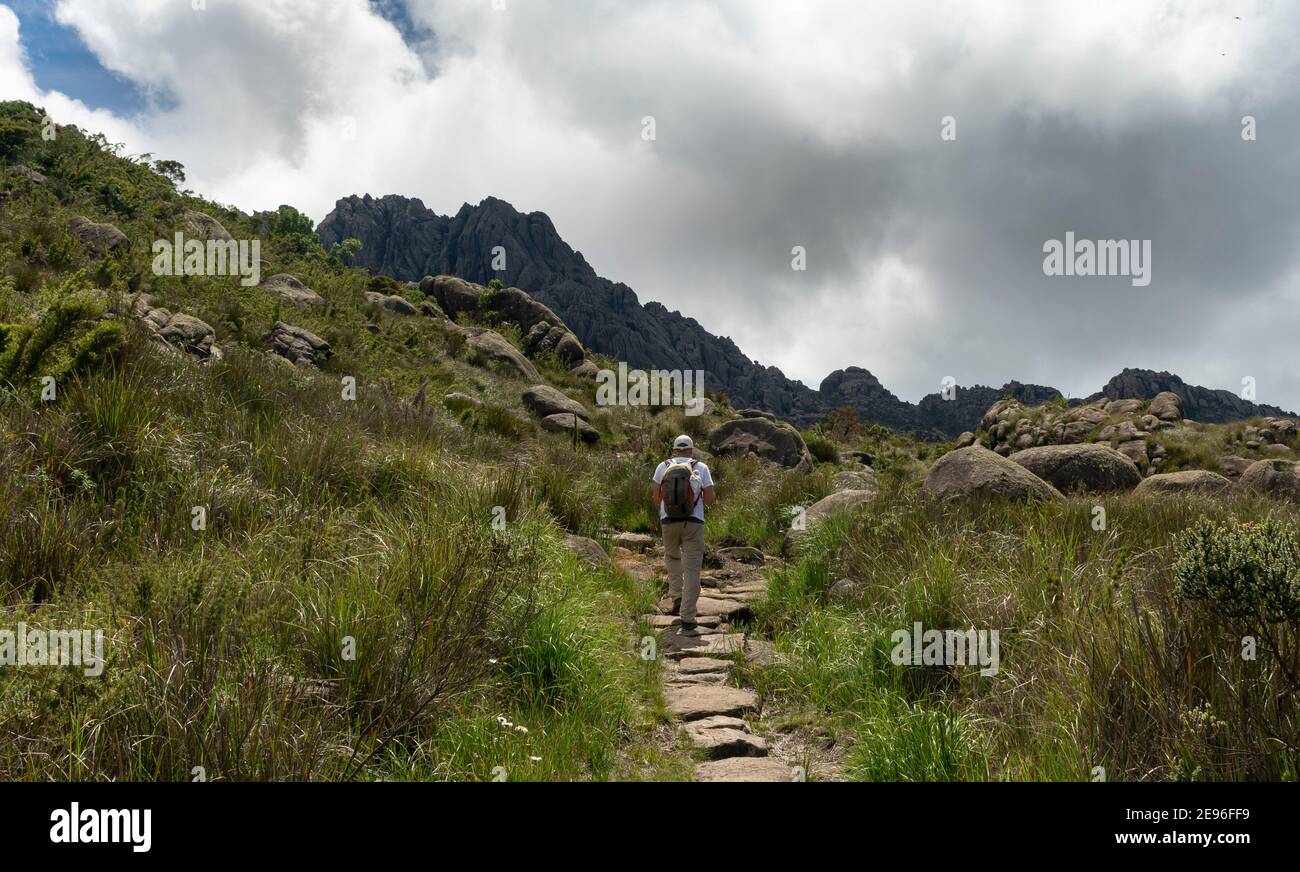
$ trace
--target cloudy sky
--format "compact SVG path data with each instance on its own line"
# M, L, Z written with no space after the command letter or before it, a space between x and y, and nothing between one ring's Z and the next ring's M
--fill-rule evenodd
M1293 340L1300 306L1300 4L1285 2L1107 2L772 0L0 0L0 94L43 104L58 119L101 130L128 147L184 162L193 190L248 211L290 202L320 221L340 195L414 195L443 215L490 195L551 215L560 233L601 272L735 340L750 356L815 386L831 369L860 364L906 400L937 390L943 378L997 385L1016 377L1087 395L1125 366L1168 369L1195 383L1237 391L1246 375L1256 379L1259 400L1300 410L1300 360ZM1068 232L1080 238L1151 240L1151 283L1135 288L1128 277L1045 277L1043 244ZM791 270L791 248L807 250L807 270ZM1254 117L1256 139L1243 139L1243 116ZM955 120L955 139L943 139L945 115ZM645 117L654 117L654 140L643 138Z

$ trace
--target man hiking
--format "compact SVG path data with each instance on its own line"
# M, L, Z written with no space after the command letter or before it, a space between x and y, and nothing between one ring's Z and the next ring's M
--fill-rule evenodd
M695 458L693 440L685 434L674 439L672 457L658 465L652 478L652 500L657 503L664 543L666 567L672 604L669 614L679 616L682 631L689 632L696 630L697 604L700 592L700 575L704 551L704 507L714 504L715 490L709 467Z

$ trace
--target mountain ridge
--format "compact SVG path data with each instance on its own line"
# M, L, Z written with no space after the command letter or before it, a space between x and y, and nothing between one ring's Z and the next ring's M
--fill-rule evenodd
M522 213L500 198L487 197L476 206L466 203L452 216L440 216L417 199L391 194L376 198L368 194L341 197L316 231L326 249L350 237L363 243L351 264L403 281L419 281L426 275L450 274L483 285L494 279L521 289L555 311L587 347L638 368L703 369L709 386L728 395L736 407L754 406L807 427L842 406L851 406L860 418L926 439L944 440L976 428L985 409L1007 395L1030 406L1062 397L1057 388L1011 381L999 388L980 385L957 387L951 400L932 393L914 404L896 397L865 368L852 366L830 372L816 390L750 358L729 337L712 334L693 318L653 300L643 304L632 287L598 275L582 254L563 240L549 216L542 212ZM1191 417L1211 423L1264 415L1293 415L1274 406L1254 404L1228 392L1189 385L1172 373L1126 368L1093 396L1111 399L1146 398L1167 389L1181 396ZM492 269L495 256L504 251L504 270Z

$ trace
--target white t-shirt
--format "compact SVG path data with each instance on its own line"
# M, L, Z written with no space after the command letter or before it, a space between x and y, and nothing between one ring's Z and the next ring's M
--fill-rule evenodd
M710 471L706 464L701 461L695 461L693 468L695 474L701 481L701 496L696 501L693 516L702 523L704 519L704 500L702 495L703 489L714 485ZM671 461L664 461L659 464L652 478L652 482L657 485L662 482ZM659 510L661 522L667 518L667 514L661 499ZM674 456L673 460L690 460L693 458Z

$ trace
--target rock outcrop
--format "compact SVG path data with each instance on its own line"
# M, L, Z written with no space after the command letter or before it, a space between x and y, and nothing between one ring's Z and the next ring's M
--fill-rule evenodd
M762 459L776 463L784 467L805 471L812 469L812 459L800 434L792 427L784 423L760 417L734 419L724 423L710 433L708 438L712 454L724 456L741 456L752 453Z
M609 556L601 545L594 540L586 537L570 534L566 534L565 539L567 547L582 561L596 568L604 568L612 565Z
M585 443L595 443L600 439L599 432L586 421L570 413L558 413L545 416L541 420L541 426L544 431L572 435L576 428L578 436Z
M186 228L193 235L207 240L230 241L234 239L221 222L209 215L198 211L190 210L185 212L184 217Z
M1034 447L1013 453L1009 458L1012 462L1018 463L1063 493L1081 492L1096 493L1131 490L1142 481L1141 473L1129 458L1109 446L1098 444L1069 444Z
M1014 499L1028 499L1047 500L1061 498L1060 491L1021 466L979 445L948 452L932 466L923 484L923 491L929 496L942 499L981 496Z
M316 291L308 287L292 274L275 274L261 282L261 287L300 307L305 307L322 303L323 299Z
M1243 491L1266 494L1295 501L1300 501L1300 465L1293 461L1277 459L1267 459L1255 462L1243 473L1237 483L1237 487Z
M363 296L366 302L380 307L391 313L406 316L413 316L419 314L415 306L399 295L387 295L372 291L366 291Z
M1152 475L1144 479L1134 490L1134 494L1140 496L1183 495L1189 493L1212 495L1222 494L1232 487L1232 482L1224 476L1206 470L1187 470L1177 472Z
M131 246L129 239L113 224L93 222L83 217L77 216L69 221L68 227L71 234L83 244L93 257L100 258L121 251L129 250Z
M530 382L541 382L541 376L531 362L502 336L494 331L478 328L466 328L454 327L467 336L467 344L471 353L471 359L485 366L495 366L511 375Z
M1176 396L1180 400L1182 416L1203 423L1225 423L1260 416L1296 416L1275 406L1260 404L1245 400L1229 390L1214 390L1187 384L1179 377L1170 373L1128 368L1111 379L1098 393L1088 399L1150 399L1167 392Z
M788 554L792 551L803 534L836 513L850 511L870 503L878 495L878 489L873 486L868 488L839 490L821 499L805 510L803 519L804 525L803 530L792 528L787 531L783 545L783 551Z
M129 300L130 312L152 332L159 342L181 349L200 362L218 361L223 356L221 350L215 343L215 331L209 324L195 317L156 305L156 299L148 294L139 294Z
M539 417L545 417L555 414L567 413L575 415L585 421L590 421L590 414L582 404L572 399L550 385L544 384L537 384L525 390L520 397L526 408Z
M523 336L526 351L531 354L553 352L564 363L573 366L581 362L586 354L581 342L554 311L517 287L490 288L447 275L425 276L420 283L421 291L436 300L444 312L453 319L462 313L477 321L490 319L495 323L513 323Z
M303 328L277 321L270 332L263 339L263 344L269 352L283 358L296 365L306 367L321 367L332 355L330 344L320 337Z

